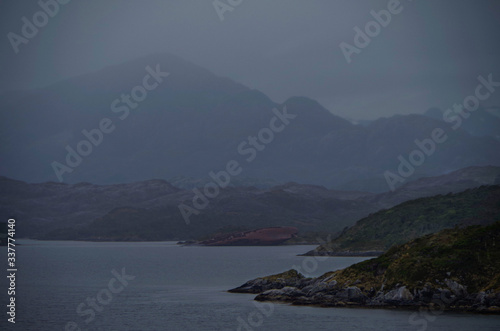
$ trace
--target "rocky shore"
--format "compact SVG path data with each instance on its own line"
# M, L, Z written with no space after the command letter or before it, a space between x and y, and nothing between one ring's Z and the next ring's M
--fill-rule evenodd
M295 270L290 270L283 273L251 280L239 287L228 291L234 293L249 293L258 294L255 299L259 301L275 301L301 305L317 305L327 307L409 308L417 309L437 307L442 310L500 314L500 221L492 225L450 229L415 239L403 245L394 246L381 256L355 264L345 269L329 272L317 278L306 278Z
M409 289L403 285L398 285L390 289L383 286L379 288L358 286L354 285L362 282L356 281L351 284L342 284L335 280L335 274L326 274L317 278L306 278L295 270L290 270L283 273L267 277L259 278L249 281L237 288L228 291L232 293L245 293L258 294L254 299L258 301L271 301L289 303L296 305L312 305L326 307L356 307L379 308L399 308L412 309L437 307L443 310L500 314L500 294L490 291L474 293L468 293L467 287L447 278L444 282L427 283L420 289Z
M385 251L377 250L354 251L337 251L315 250L311 250L311 251L298 255L301 256L326 256L349 257L365 257L378 256L382 255Z

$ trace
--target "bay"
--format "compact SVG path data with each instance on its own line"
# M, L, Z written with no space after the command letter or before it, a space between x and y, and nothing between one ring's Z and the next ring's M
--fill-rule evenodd
M228 289L236 287L253 278L278 273L297 267L308 276L318 276L328 271L343 268L365 259L357 257L335 257L319 259L297 256L315 246L221 247L180 246L173 242L113 243L20 240L21 246L16 247L17 270L16 277L16 324L7 323L6 312L0 324L14 330L79 330L193 330L378 330L499 330L500 316L376 309L302 307L283 304L259 304L253 300L254 295L226 293ZM4 294L9 286L5 276L0 283ZM6 307L7 295L2 295L2 306ZM2 248L3 256L7 257L7 250Z

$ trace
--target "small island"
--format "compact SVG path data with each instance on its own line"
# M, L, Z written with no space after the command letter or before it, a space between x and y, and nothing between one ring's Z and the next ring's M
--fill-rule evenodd
M314 305L328 307L404 308L409 309L438 306L441 310L500 314L500 221L488 226L473 226L462 228L448 229L413 240L405 244L394 246L381 256L355 264L342 270L329 272L317 278L306 278L295 270L290 270L283 273L251 280L239 287L228 291L232 293L250 293L257 294L256 301L275 301L300 305Z
M292 238L297 237L298 229L294 227L269 227L253 230L228 233L214 236L209 239L197 242L197 244L205 246L255 246L278 245L283 243Z

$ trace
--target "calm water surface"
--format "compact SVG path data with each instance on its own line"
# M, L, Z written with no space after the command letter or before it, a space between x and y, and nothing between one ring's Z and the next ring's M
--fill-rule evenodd
M0 325L0 329L5 330L72 330L73 326L83 330L319 330L446 330L500 330L500 317L464 314L416 314L410 311L301 307L279 304L266 304L259 308L255 306L254 295L230 294L225 291L256 277L278 273L299 266L312 277L328 271L342 268L363 260L363 258L324 258L320 261L295 255L311 249L315 246L237 247L181 247L172 242L148 243L44 242L25 240L17 247L16 324L6 323L6 307ZM4 276L0 282L2 307L6 304L8 282ZM129 280L115 281L112 270L128 275ZM2 247L3 266L8 252ZM86 300L96 300L94 307Z

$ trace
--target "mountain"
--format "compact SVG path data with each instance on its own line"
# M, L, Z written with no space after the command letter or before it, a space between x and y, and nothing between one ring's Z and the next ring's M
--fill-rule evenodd
M458 226L462 227L474 224L488 225L500 219L500 186L483 186L454 194L440 195L408 201L387 210L381 210L358 221L350 228L345 230L341 235L330 242L320 246L306 255L366 255L376 254L385 251L394 245L401 244L415 238L428 234L437 232L443 229Z
M205 238L217 233L224 233L276 226L293 226L299 229L300 243L305 237L316 242L318 237L324 238L341 232L345 227L352 226L358 220L381 209L390 207L402 201L451 192L457 192L483 185L492 185L500 176L500 167L472 167L438 177L428 178L406 184L393 192L377 194L367 192L330 190L322 186L289 183L267 188L245 187L228 187L221 189L218 195L210 200L208 206L197 215L192 215L189 226L184 220L179 209L180 204L193 205L194 190L181 189L163 180L151 180L126 184L100 185L87 183L69 184L51 182L35 184L0 177L0 215L3 219L18 218L17 228L19 237L54 239L104 240L181 240Z
M500 141L500 117L491 109L487 109L483 107L479 107L475 112L467 112L466 118L461 117L459 121L456 114L450 112L446 113L437 108L429 108L424 114L425 116L439 120L444 121L444 117L449 120L454 124L460 123L460 126L469 133L474 136L489 136L499 141Z
M327 307L408 308L423 310L435 310L438 305L440 310L500 313L500 247L498 243L500 239L500 221L486 227L474 226L463 228L448 229L416 239L399 246L395 246L382 256L355 264L345 269L329 272L317 278L306 278L293 269L280 274L254 279L228 292L237 293L260 293L254 300L263 301L279 301L302 305L319 305ZM418 314L413 314L412 322Z
M239 177L234 177L229 184L229 186L245 187L254 187L262 189L267 189L283 184L279 182L272 179L255 178ZM186 176L177 176L168 180L168 182L177 187L183 189L193 189L199 187L203 187L213 180L210 178L205 178L203 179Z
M32 91L21 91L0 95L0 124L1 154L0 175L30 182L63 181L67 183L90 182L100 184L110 184L142 181L151 179L194 178L204 181L210 180L209 172L222 170L230 160L237 160L243 169L239 177L265 181L261 187L269 187L266 182L284 183L291 182L315 184L339 190L381 192L390 188L384 175L388 171L398 174L399 156L407 159L418 147L415 142L430 138L434 129L443 128L447 140L436 145L436 152L426 157L422 164L416 167L411 175L397 182L397 186L422 177L437 176L470 166L500 165L500 142L492 138L473 136L463 129L452 131L447 123L421 115L396 116L356 125L332 113L315 101L305 97L292 97L281 104L275 103L263 93L223 77L218 76L203 68L170 54L157 54L144 57ZM127 99L128 94L135 95L136 99ZM258 137L259 141L251 142L252 137Z
M194 192L183 190L161 198L133 205L118 207L94 219L89 223L76 227L68 225L46 233L40 238L47 239L107 240L133 240L137 241L148 240L189 240L209 237L216 233L226 233L270 227L295 227L302 233L334 233L347 226L362 216L378 208L361 200L340 200L337 192L325 193L305 189L303 193L294 193L278 188L265 190L249 187L232 187L222 189L216 198L210 200L208 207L190 218L190 224L186 224L179 210L179 203L190 203Z
M18 236L23 237L52 239L125 240L168 240L197 239L219 232L243 231L273 226L296 226L303 232L336 232L362 216L377 209L375 205L361 201L356 201L357 197L373 195L371 193L334 191L321 187L291 183L268 189L258 189L254 187L229 187L222 189L217 197L210 200L209 206L198 215L192 216L191 225L187 225L179 210L179 203L192 204L194 191L180 189L163 180L152 180L127 184L97 185L88 183L68 184L50 182L38 184L29 184L0 176L0 216L7 218L15 218L20 220L17 225Z
M383 193L373 196L372 201L377 203L381 208L389 208L397 205L405 201L442 194L453 193L457 193L465 190L483 185L500 185L500 167L486 166L488 167L469 167L451 172L445 175L421 178L407 183L399 187L396 191Z
M162 180L151 180L142 182L104 186L87 183L80 183L72 185L50 182L39 184L28 184L24 182L0 177L0 214L6 218L14 218L20 221L16 223L17 234L22 237L33 237L49 231L63 227L77 227L90 222L118 206L141 206L148 208L156 204L160 201L180 191L181 190Z

